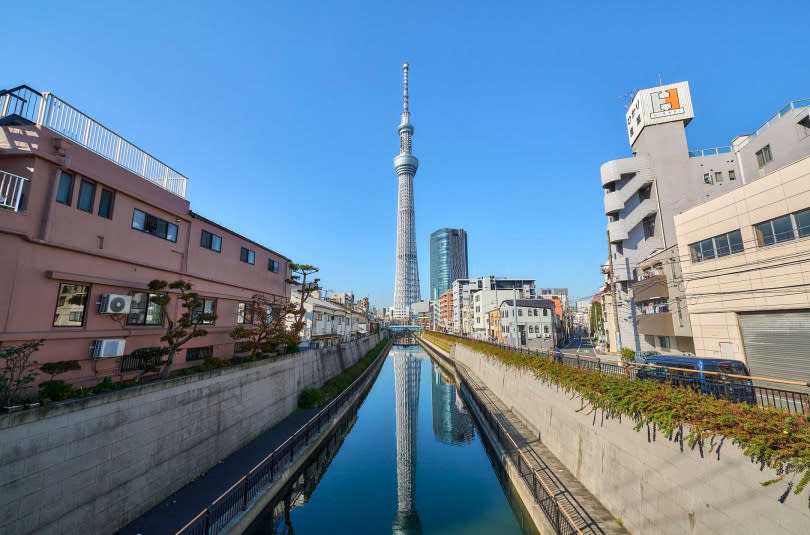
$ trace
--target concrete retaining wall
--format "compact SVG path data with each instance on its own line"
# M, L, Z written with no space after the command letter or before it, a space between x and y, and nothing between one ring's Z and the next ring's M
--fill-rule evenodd
M450 356L471 368L477 376L537 433L542 441L585 486L633 533L659 533L663 534L776 533L806 534L810 525L807 490L800 496L790 495L784 504L777 503L786 486L785 482L763 488L760 483L775 476L774 470L762 470L743 455L740 448L726 440L718 457L705 451L702 459L697 448L693 451L684 442L684 451L659 433L655 442L648 442L646 428L639 432L633 431L634 423L627 420L601 420L599 413L593 425L593 414L578 411L582 402L563 391L536 380L531 373L508 367L456 343Z
M0 416L0 533L112 533L290 414L296 408L300 390L317 387L356 362L379 341L379 334L339 346L306 351L273 361L262 361L206 372L83 399Z

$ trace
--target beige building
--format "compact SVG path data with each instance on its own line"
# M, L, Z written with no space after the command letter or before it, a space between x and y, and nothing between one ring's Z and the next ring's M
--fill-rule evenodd
M676 216L675 225L696 354L705 357L728 357L747 361L753 375L804 381L810 381L810 232L810 156L782 167L737 189Z

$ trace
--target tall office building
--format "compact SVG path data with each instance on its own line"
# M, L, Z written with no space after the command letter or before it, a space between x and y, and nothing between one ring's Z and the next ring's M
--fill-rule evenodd
M408 63L403 63L404 92L403 97L403 110L401 114L401 122L398 128L400 139L400 153L394 160L394 165L398 178L398 198L395 283L393 312L394 318L408 318L410 314L410 305L421 300L417 258L413 193L413 178L418 167L418 159L411 154L413 127L409 121L408 98Z
M450 288L454 280L468 278L467 232L462 229L443 228L432 233L430 237L430 299L437 299Z

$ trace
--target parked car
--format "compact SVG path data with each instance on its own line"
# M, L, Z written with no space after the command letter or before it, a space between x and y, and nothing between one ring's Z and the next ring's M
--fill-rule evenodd
M751 404L756 404L756 396L751 380L738 377L728 377L728 374L750 376L750 372L742 361L726 359L688 357L658 354L645 357L645 364L655 365L659 367L645 367L637 369L636 378L643 380L656 380L660 382L667 382L680 386L688 387L705 394L738 402L745 402ZM716 372L720 375L702 373L704 372ZM697 370L697 373L684 370Z
M645 363L647 357L658 355L661 355L661 353L653 350L654 351L635 351L634 362Z

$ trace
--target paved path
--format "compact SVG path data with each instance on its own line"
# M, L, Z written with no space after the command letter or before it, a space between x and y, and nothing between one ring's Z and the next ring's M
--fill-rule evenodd
M316 409L308 409L295 412L262 434L253 441L220 462L208 471L169 497L118 532L123 535L151 535L174 534L234 483L314 416Z
M590 338L586 336L578 336L572 338L569 343L562 348L566 353L571 352L589 356L596 356L594 347Z

